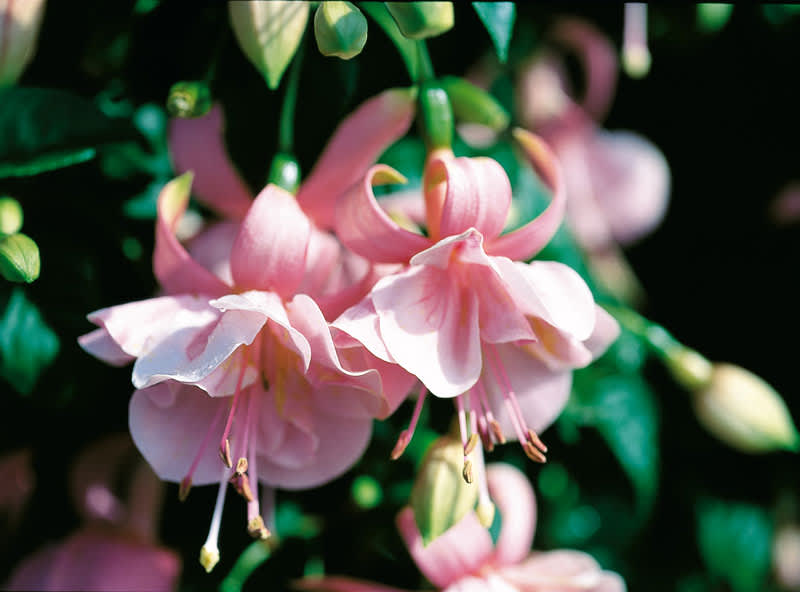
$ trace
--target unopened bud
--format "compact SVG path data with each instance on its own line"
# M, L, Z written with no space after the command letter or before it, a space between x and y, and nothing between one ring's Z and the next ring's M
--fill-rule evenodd
M167 111L172 117L189 118L201 117L208 113L212 106L211 92L207 84L200 81L181 81L172 85L169 92L166 104Z
M711 362L695 350L681 346L677 346L668 349L663 357L664 363L676 381L689 390L695 390L703 388L708 385L713 373L713 366Z
M462 472L466 467L464 460L464 451L460 441L449 436L444 436L436 440L426 453L412 489L410 501L418 528L426 545L459 521L474 508L478 495L477 485L467 483Z
M23 282L30 283L39 277L40 269L40 257L38 247L34 241L22 233L16 233L0 239L0 274L7 280L13 282Z
M452 2L428 1L424 2L386 2L385 4L400 30L405 37L413 39L422 39L439 35L451 29L454 24L454 14Z
M776 578L783 589L790 590L800 590L800 528L795 524L789 524L779 529L773 543L773 566Z
M23 71L34 55L40 26L45 6L45 0L12 1L0 1L0 87L16 83Z
M342 1L324 1L319 5L314 18L314 28L315 36L319 50L324 56L334 56L347 60L357 55L362 51L367 39L367 23L366 19L359 9L350 2Z
M302 1L259 1L249 0L228 3L231 24L240 47L247 57L265 78L270 89L274 90L279 85L282 75L296 52L305 30L308 18L309 2Z
M773 388L758 376L738 366L727 364L715 364L707 386L694 392L694 401L696 414L701 423L712 433L727 444L744 452L759 453L774 451L780 449L796 451L800 448L800 438L783 399Z
M19 203L14 199L10 197L2 197L0 200L0 234L5 235L13 234L17 232L21 229L23 221L23 212Z

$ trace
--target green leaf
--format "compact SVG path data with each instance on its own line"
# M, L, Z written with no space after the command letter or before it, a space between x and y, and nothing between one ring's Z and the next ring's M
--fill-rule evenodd
M0 177L28 176L84 162L94 157L98 146L111 142L133 137L133 129L125 122L107 117L92 102L66 91L55 89L12 87L0 91Z
M30 283L39 277L40 269L40 257L38 247L34 241L21 232L0 238L0 274L7 280L13 282L23 282Z
M726 502L721 500L707 500L699 506L697 520L697 536L699 549L707 569L711 574L727 581L734 592L756 592L764 589L769 573L771 557L772 524L763 508L747 504Z
M0 321L0 373L20 394L30 394L40 374L55 358L59 349L58 337L42 318L35 304L28 301L22 289L16 287L12 292L6 309Z
M487 30L496 50L497 56L501 63L505 63L508 57L508 51L516 15L514 2L472 2L473 6L481 21Z

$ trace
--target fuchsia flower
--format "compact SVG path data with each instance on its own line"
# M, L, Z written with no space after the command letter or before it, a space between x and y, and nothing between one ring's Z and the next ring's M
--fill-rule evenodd
M400 227L381 209L372 192L372 183L397 178L393 170L382 165L372 168L362 184L341 199L337 229L341 240L353 251L374 262L402 264L400 270L379 280L367 296L331 324L343 333L341 344L352 336L378 358L399 365L419 378L424 386L409 429L402 434L393 455L399 457L411 437L427 390L436 396L455 399L465 451L465 479L469 473L466 457L480 439L488 449L508 436L519 440L528 456L543 463L546 449L536 434L554 420L566 402L570 389L572 368L585 366L617 336L617 323L596 305L588 288L576 272L561 263L538 261L526 264L551 238L563 216L564 199L558 166L544 143L533 135L518 129L515 135L553 195L550 205L539 217L512 233L501 235L511 202L511 186L499 163L489 158L455 158L445 152L431 154L423 179L428 237Z
M80 338L83 348L110 363L121 364L135 359L132 381L137 388L130 403L130 428L138 447L162 479L181 482L181 495L186 495L191 484L220 483L211 529L200 559L209 570L218 560L217 538L228 481L248 500L248 528L255 537L268 536L260 511L257 484L293 489L317 486L341 474L359 458L369 440L373 418L387 417L404 399L413 379L399 368L381 361L356 344L336 347L320 307L301 289L330 271L313 259L315 239L322 235L291 194L269 184L249 206L239 225L218 231L224 237L236 230L226 262L209 256L213 271L196 262L176 239L174 229L187 204L191 177L183 176L167 185L159 198L153 271L168 296L103 309L88 316L102 328ZM354 147L337 135L330 143L334 156L324 157L310 179L323 179L305 201L311 211L345 187L354 171L384 139ZM209 181L204 167L199 190L209 202L237 184L233 175ZM347 134L373 112L368 110L342 124ZM228 214L236 215L248 197L239 190L236 206L226 206ZM400 100L391 94L376 101L392 101ZM220 463L211 441L219 442ZM225 154L212 149L209 154L215 158ZM210 244L223 245L223 240L211 239ZM339 167L350 165L345 175Z
M52 591L83 590L88 592L115 591L167 592L176 589L182 563L176 553L157 544L156 529L162 496L161 483L136 452L128 436L115 435L94 444L81 455L71 473L71 488L76 507L84 520L84 525L61 542L45 547L24 560L16 568L3 589L10 590L42 590ZM114 489L123 468L130 475L128 491L121 495ZM138 456L138 462L129 463Z
M511 465L493 463L487 470L489 487L502 515L501 529L497 542L493 545L490 535L473 512L426 546L417 528L411 507L407 507L397 516L397 525L412 557L420 570L437 589L446 592L551 592L572 591L593 592L625 592L625 583L616 573L604 571L592 557L579 551L563 550L530 553L536 522L536 504L532 489L525 476ZM335 576L320 578L306 578L298 583L298 588L312 592L403 592L396 589Z

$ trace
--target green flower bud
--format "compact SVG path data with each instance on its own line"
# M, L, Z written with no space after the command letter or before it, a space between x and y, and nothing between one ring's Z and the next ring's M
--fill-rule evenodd
M297 1L249 1L228 2L231 24L240 47L247 57L265 78L270 89L276 89L285 70L296 52L306 27L310 3Z
M2 197L0 200L0 235L8 235L16 233L21 229L23 222L23 212L19 203L14 199L10 197Z
M509 123L509 115L496 99L487 92L462 78L453 76L440 78L439 83L448 95L455 117L460 120L486 126L497 132L504 131Z
M201 117L207 113L211 109L212 103L210 89L206 83L198 81L182 81L174 84L170 89L167 100L166 107L169 114L174 117L189 118Z
M763 453L782 449L796 451L800 448L800 438L783 399L773 388L758 376L738 366L727 364L714 364L708 385L694 392L694 402L696 414L700 422L715 436L732 447L747 453Z
M0 242L0 274L9 281L30 283L39 277L40 270L40 259L38 247L34 241L24 234L17 233L4 237Z
M450 436L444 436L437 439L430 447L423 460L411 492L410 503L414 513L416 523L425 544L429 543L459 521L474 508L478 497L478 486L474 483L468 483L464 475L465 470L464 449L460 441Z
M451 29L454 24L454 14L452 2L437 2L385 2L387 7L403 35L408 38L415 39L423 39L439 35Z
M350 2L342 1L324 1L319 6L315 14L314 23L314 31L319 51L326 56L334 56L344 59L349 59L359 54L365 45L367 37L367 23L366 19L359 9Z

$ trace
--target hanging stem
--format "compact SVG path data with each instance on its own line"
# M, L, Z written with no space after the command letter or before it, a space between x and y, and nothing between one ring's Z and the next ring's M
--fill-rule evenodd
M291 154L293 150L294 128L294 121L298 87L299 83L299 75L302 65L304 44L301 42L295 55L291 66L281 109L279 133L279 151L284 153Z

